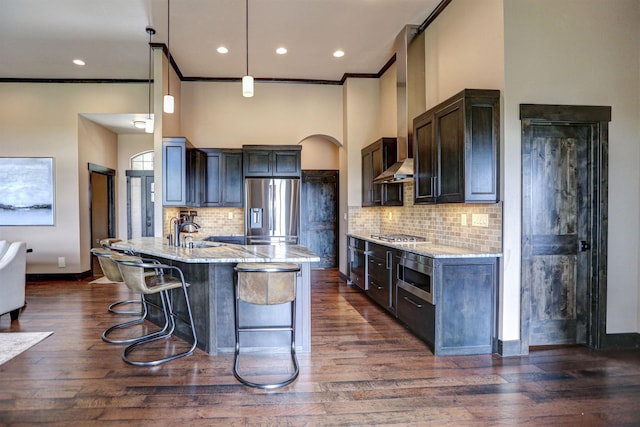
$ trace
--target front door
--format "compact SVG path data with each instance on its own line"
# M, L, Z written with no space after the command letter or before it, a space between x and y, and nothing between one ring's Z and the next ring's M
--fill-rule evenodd
M154 235L154 174L153 170L126 170L127 182L127 229L128 238L146 237Z
M540 115L536 105L523 111L522 168L523 177L522 242L523 322L529 334L522 340L530 346L561 344L586 344L595 346L600 308L601 271L607 271L601 262L606 253L601 235L602 224L606 224L606 212L601 209L606 192L603 160L601 123L594 121L583 121L579 115L573 120L559 119L552 114L547 121L525 117L530 113L535 116ZM559 106L549 106L557 110Z

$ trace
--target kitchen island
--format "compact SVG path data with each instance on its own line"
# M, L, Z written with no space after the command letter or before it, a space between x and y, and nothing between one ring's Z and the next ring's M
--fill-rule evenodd
M167 240L157 237L142 237L112 244L115 249L131 251L147 258L154 258L165 264L177 266L181 269L189 285L188 292L198 340L198 348L212 354L233 353L235 344L234 321L234 266L238 263L282 262L300 264L301 268L297 283L296 316L296 352L305 353L311 352L311 310L310 263L320 261L319 257L304 246L296 245L240 245L212 242L196 241L193 248L169 246ZM280 306L264 306L256 307L248 305L243 308L241 321L249 319L253 322L272 322L285 324L289 323L289 310ZM286 347L289 337L285 334L276 333L266 338L254 337L252 343L253 347ZM179 293L174 293L174 310L180 315L184 315L186 306ZM189 337L188 329L178 322L176 332L178 336ZM159 314L154 310L149 313L149 319L154 322L159 322Z

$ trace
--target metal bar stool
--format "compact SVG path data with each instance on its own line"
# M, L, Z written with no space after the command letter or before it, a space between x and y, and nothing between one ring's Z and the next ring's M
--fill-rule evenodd
M117 266L110 258L111 255L115 253L121 253L123 252L113 250L110 245L121 240L118 239L109 238L100 240L101 248L92 248L91 253L97 258L105 277L112 283L120 283L124 284L119 270ZM131 300L118 301L108 306L108 311L115 314L124 315L146 315L144 304L144 302L139 299L129 299ZM123 305L129 305L132 304L142 304L140 309L136 311L128 311L118 310L116 307Z
M299 265L279 263L238 263L235 268L237 276L234 288L235 300L235 337L234 376L242 383L248 386L265 389L273 389L285 386L293 382L299 374L299 367L295 350L296 292L297 275L300 270ZM294 371L288 378L276 383L259 383L248 380L239 373L240 346L240 332L270 332L272 331L289 331L291 335L291 345L290 352ZM272 305L290 303L291 313L291 323L287 326L240 326L240 305L240 301L255 305Z
M187 290L188 285L185 281L182 271L177 266L144 262L140 257L121 255L111 257L117 264L125 283L132 291L141 293L143 295L156 294L160 297L165 324L161 330L133 339L132 343L123 350L122 357L125 362L138 366L154 366L185 356L191 355L197 346L197 338ZM189 349L183 352L179 352L159 359L142 361L134 360L129 357L130 353L142 346L161 339L167 339L171 337L175 329L175 318L187 323L190 328L193 340ZM188 319L183 319L174 312L172 305L172 299L169 290L182 288L187 311ZM108 329L105 333L106 335L113 330L131 326L125 323ZM179 278L175 278L168 274L160 274L166 271L173 271ZM156 274L147 275L148 271L156 272Z

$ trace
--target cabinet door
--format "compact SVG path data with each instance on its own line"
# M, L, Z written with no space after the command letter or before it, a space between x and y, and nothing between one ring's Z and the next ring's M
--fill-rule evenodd
M222 153L221 187L222 195L222 205L226 207L243 207L243 191L242 162L242 151L237 152L228 153L226 152Z
M184 206L187 200L186 189L186 143L183 141L165 141L163 144L163 156L162 160L163 168L163 206Z
M187 149L186 184L186 205L196 207L201 206L205 199L206 195L206 184L207 176L206 169L207 155L202 151L195 149Z
M435 130L438 137L439 159L439 175L436 180L435 191L438 202L464 202L464 175L465 171L464 164L464 144L465 140L464 129L464 101L461 99L442 110L435 113Z
M271 176L272 172L271 163L271 150L251 150L249 149L244 151L243 166L244 164L244 175L248 177L266 177Z
M429 113L425 113L414 120L414 193L414 203L435 203L436 198L434 184L437 173L437 148L435 136L434 121L434 115Z
M368 206L372 206L374 205L373 201L374 197L373 192L373 178L375 177L373 174L372 151L362 151L362 200L361 204L363 207Z
M499 175L498 171L499 119L499 95L468 98L465 102L465 111L467 125L465 151L466 160L465 177L465 200L471 202L497 202L499 198L498 181Z
M382 144L371 151L372 172L371 181L383 172L383 155ZM372 183L372 188L371 195L372 199L371 201L373 206L378 206L382 204L382 184L378 184Z
M272 175L279 177L299 177L301 172L301 167L300 150L276 150L272 152Z
M204 205L212 207L221 206L222 201L221 197L222 191L221 173L222 175L222 160L221 162L222 154L219 152L213 152L209 151L207 154L207 182L206 195Z

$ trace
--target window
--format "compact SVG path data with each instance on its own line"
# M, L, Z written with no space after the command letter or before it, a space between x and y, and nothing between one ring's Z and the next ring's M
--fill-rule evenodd
M154 151L151 150L137 154L131 157L130 161L132 170L154 170Z

